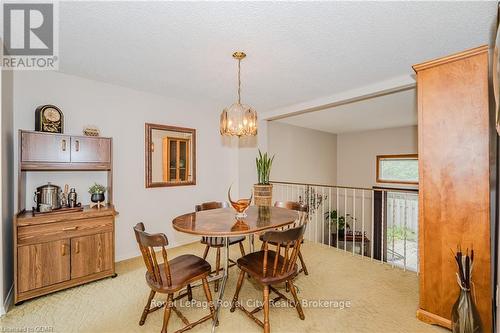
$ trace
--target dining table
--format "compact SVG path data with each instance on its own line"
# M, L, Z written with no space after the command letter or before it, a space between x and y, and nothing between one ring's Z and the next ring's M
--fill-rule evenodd
M258 234L290 225L298 219L298 212L283 208L263 206L250 206L245 212L245 217L236 217L236 211L231 208L222 208L189 213L174 218L172 222L174 229L180 232L195 235L209 237L221 237L224 239L223 264L223 269L221 274L210 279L212 280L221 279L221 284L215 305L215 314L212 324L212 332L214 332L217 325L219 315L226 283L228 278L229 258L229 237L240 236L244 235L248 236L250 252L254 252L254 235Z

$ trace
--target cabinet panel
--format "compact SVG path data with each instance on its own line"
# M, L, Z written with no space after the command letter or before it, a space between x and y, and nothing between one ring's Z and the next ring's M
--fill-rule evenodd
M103 233L87 236L72 238L71 241L71 277L72 279L112 269L113 253L113 235L111 231Z
M21 157L23 162L70 162L70 137L68 136L42 133L23 132L21 138L22 143L21 152Z
M17 275L18 291L22 292L47 286L61 282L66 281L70 279L70 248L69 239L64 239L45 243L18 247L18 273Z
M111 160L111 141L109 138L89 137L71 137L71 162L102 162L109 163Z
M419 128L419 237L419 280L420 308L416 315L422 320L447 327L451 327L451 310L459 294L456 276L457 267L450 249L455 250L460 244L463 250L474 247L474 269L473 274L474 292L484 331L491 332L492 314L491 260L490 230L491 226L490 205L490 149L489 142L490 130L488 88L488 47L486 46L415 66L417 73Z

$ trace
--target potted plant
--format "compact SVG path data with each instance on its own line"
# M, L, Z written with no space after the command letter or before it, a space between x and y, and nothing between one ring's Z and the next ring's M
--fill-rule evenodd
M345 232L346 229L350 229L350 227L349 220L350 222L354 221L354 219L350 214L346 214L346 216L338 216L337 210L333 210L325 213L325 220L331 224L331 230L336 232L337 234L337 226L338 228L338 232L337 239L340 241L344 240Z
M274 154L271 158L267 153L262 154L259 149L259 154L256 158L256 164L258 179L258 183L254 185L254 201L256 205L261 206L272 206L272 190L273 186L269 182L270 173L272 165L274 158Z
M95 203L104 202L105 198L104 194L106 191L106 187L102 185L95 183L91 186L88 191L91 195L91 201Z

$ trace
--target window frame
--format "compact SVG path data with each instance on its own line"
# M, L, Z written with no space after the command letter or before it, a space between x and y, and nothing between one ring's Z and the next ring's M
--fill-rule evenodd
M419 185L418 179L417 181L409 181L389 180L385 180L380 178L380 164L381 160L386 159L416 159L418 163L418 154L392 154L390 155L377 155L376 158L376 183L399 184Z

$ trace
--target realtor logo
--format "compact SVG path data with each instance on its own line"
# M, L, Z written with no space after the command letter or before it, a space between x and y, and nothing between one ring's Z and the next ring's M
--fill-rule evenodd
M48 70L57 69L57 54L55 53L57 44L56 13L55 3L3 3L3 39L4 43L3 48L2 67L5 69L15 69Z

